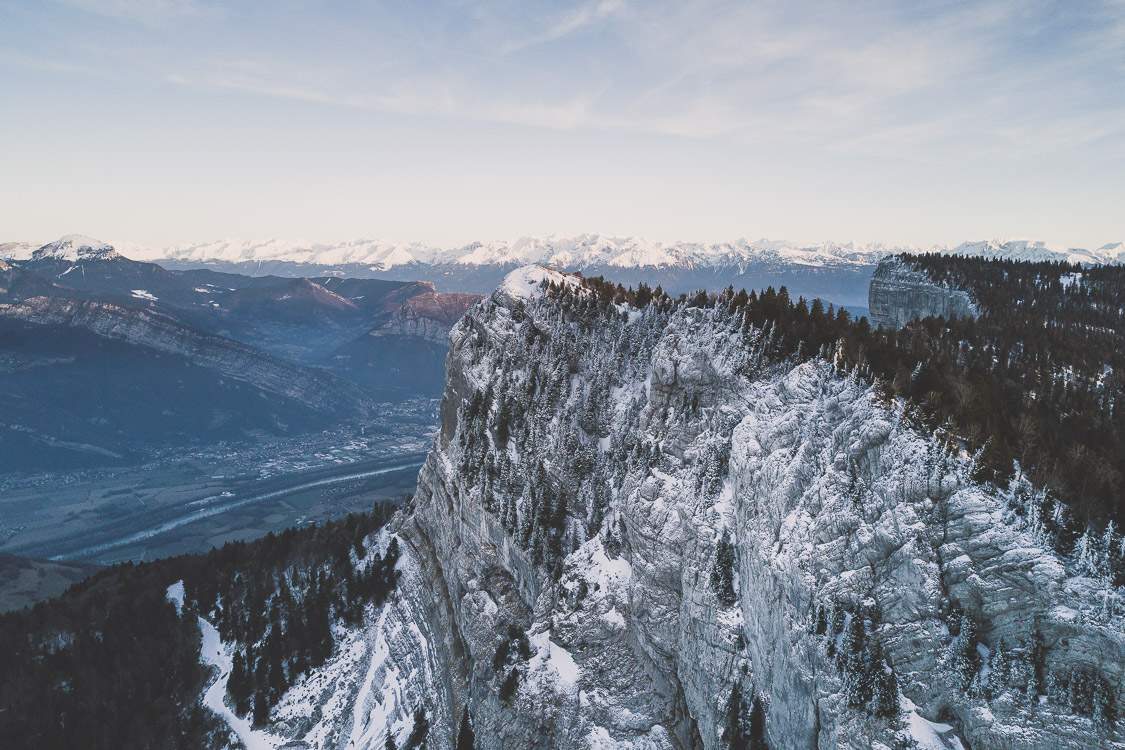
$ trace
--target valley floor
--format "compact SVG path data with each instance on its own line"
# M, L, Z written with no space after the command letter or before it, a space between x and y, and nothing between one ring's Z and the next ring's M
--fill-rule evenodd
M415 410L385 426L345 429L292 439L227 445L162 458L137 467L15 477L0 482L0 553L103 564L142 560L207 550L231 540L252 539L287 528L369 510L373 501L410 493L435 428L432 402L420 401Z

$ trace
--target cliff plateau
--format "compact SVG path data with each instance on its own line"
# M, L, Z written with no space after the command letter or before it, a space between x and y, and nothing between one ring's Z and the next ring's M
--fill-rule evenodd
M880 261L870 281L868 303L872 325L898 329L911 320L932 316L951 317L976 317L978 313L977 306L967 292L934 282L922 272L910 267L897 257L891 257Z

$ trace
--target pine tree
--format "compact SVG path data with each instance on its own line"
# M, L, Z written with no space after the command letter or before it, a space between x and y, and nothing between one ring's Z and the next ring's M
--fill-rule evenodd
M463 709L463 713L456 746L456 750L474 750L475 737L473 731L467 706Z
M736 561L734 547L729 538L729 534L725 531L717 546L716 556L711 575L711 583L720 602L727 606L735 605L737 599L733 584Z
M268 722L270 713L270 708L267 695L264 691L255 694L253 708L253 724L256 726L263 726Z
M898 715L899 709L899 700L897 678L884 656L881 645L877 641L873 641L870 649L867 670L870 674L870 696L867 707L870 714L879 718L890 719Z
M1091 703L1091 712L1095 722L1101 726L1112 726L1116 717L1112 688L1105 678L1099 673L1095 673L1093 680Z
M250 677L246 668L246 660L241 650L236 650L233 659L231 672L228 682L228 690L235 706L235 713L241 716L249 711L251 706L250 699L252 688Z
M413 727L406 744L404 746L404 750L418 750L425 747L427 735L428 735L430 724L424 708L420 706L415 709L413 717Z
M857 613L849 616L845 613L846 622L843 626L844 633L840 649L837 656L838 667L843 668L857 660L864 650L866 638L866 628L863 620Z
M967 692L979 670L980 664L980 654L977 647L979 643L975 623L966 612L961 616L959 633L952 646L952 656L950 662L955 686L960 690Z
M519 674L518 670L513 668L506 676L500 687L499 696L502 701L506 703L514 696L518 688Z
M726 725L721 739L723 740L729 750L748 750L749 746L744 719L745 708L741 692L740 685L736 682L733 687L728 703Z
M766 718L764 708L760 697L755 695L751 704L748 733L748 750L769 750L766 734Z
M1011 448L1002 437L994 436L987 439L984 445L974 458L971 477L974 481L983 482L991 482L1002 488L1007 488L1010 480L1014 473L1013 458Z

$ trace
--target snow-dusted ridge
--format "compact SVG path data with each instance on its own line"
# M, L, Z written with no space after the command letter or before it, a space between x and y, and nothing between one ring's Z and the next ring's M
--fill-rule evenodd
M747 327L723 306L631 309L542 294L542 282L577 283L572 275L533 265L517 269L452 328L442 422L412 500L368 546L384 551L393 533L401 550L399 584L381 608L370 608L359 627L337 626L337 650L328 662L299 681L279 703L259 739L318 749L383 750L390 734L401 748L416 707L427 713L430 747L452 747L466 707L482 750L527 748L685 750L723 750L733 696L761 698L760 721L774 750L836 749L1023 750L1122 748L1121 733L1078 713L1052 681L1096 668L1125 706L1125 615L1120 594L1085 576L1046 544L1034 488L1018 477L1007 491L972 480L972 458L910 423L902 403L889 403L868 382L840 375L828 361L776 362L763 355L767 332ZM852 621L880 645L885 674L896 674L897 714L875 719L853 703L852 662L837 657ZM977 625L983 664L972 676L982 689L966 690L955 633L964 611ZM549 570L551 533L534 518L546 508L561 534L559 566ZM730 546L730 599L722 598L716 579L723 544ZM224 647L209 635L203 657L224 673ZM221 687L210 686L206 703L241 734L224 710ZM991 676L1003 653L1008 676Z
M273 239L264 241L225 240L160 248L128 244L122 245L124 254L138 259L157 261L163 259L196 262L219 261L233 263L278 261L317 265L364 265L380 271L408 265L542 265L578 270L594 267L627 268L723 268L761 262L810 267L872 265L882 258L898 252L946 252L1037 260L1066 260L1084 263L1112 263L1125 261L1125 250L1119 242L1094 250L1070 248L1034 240L988 240L927 248L876 243L833 242L805 243L780 240L738 240L723 243L663 242L642 238L583 234L570 236L528 237L505 241L475 242L461 247L443 248L421 243L400 243L376 239L360 239L331 244Z
M519 299L535 299L540 296L544 282L551 284L580 288L582 280L577 276L536 264L522 267L513 271L506 276L498 291Z
M620 268L727 268L756 263L816 268L875 265L882 257L899 252L942 252L1030 260L1066 260L1077 263L1125 263L1125 246L1121 241L1090 250L1025 239L992 239L926 248L879 243L831 242L809 243L765 239L753 240L740 239L725 243L664 242L642 238L579 234L479 242L457 247L442 247L416 242L399 242L377 239L356 239L335 243L274 239L260 241L229 239L159 247L123 241L114 245L123 256L136 260L190 263L254 263L281 262L320 266L362 266L378 272L411 265L431 266L454 265L474 266L539 264L574 270L597 267ZM0 243L0 256L22 261L41 254L73 260L96 257L110 245L78 235L71 235L38 249L28 243Z
M31 254L30 259L34 260L53 259L74 262L89 260L103 260L110 259L116 256L116 252L110 244L87 236L76 234L70 234L37 249Z

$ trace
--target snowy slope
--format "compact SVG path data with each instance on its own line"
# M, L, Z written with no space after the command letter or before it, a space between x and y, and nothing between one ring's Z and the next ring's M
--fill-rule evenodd
M82 235L73 234L65 236L34 251L31 256L31 260L53 259L71 262L77 262L85 260L103 260L113 258L116 254L113 247L107 243Z

